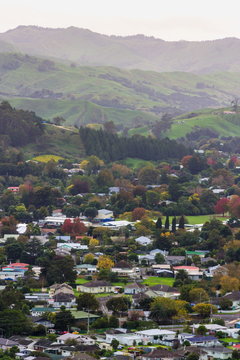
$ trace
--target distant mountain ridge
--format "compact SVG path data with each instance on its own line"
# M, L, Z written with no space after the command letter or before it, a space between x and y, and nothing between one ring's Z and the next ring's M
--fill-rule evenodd
M60 28L56 29L33 26L20 26L15 29L0 34L0 52L16 51L32 55L55 58L62 61L73 62L79 65L96 66L113 66L126 69L134 69L149 70L161 72L183 71L203 74L223 71L240 72L240 39L234 38L228 38L210 41L193 42L191 41L178 41L170 42L142 35L129 36L125 37L117 36L109 36L96 33L86 29L71 27L64 29Z

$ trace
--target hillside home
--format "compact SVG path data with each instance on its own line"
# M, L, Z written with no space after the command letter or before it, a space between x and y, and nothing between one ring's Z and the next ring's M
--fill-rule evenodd
M164 297L174 299L178 299L179 295L180 297L180 293L177 289L167 285L162 285L158 284L150 287L149 288L146 292L146 296L147 295L150 297Z
M170 351L166 349L156 348L158 349L154 349L152 352L148 353L145 354L140 357L141 360L181 360L185 359L184 352L180 351Z
M113 211L105 209L101 209L97 211L99 212L98 213L96 217L95 216L95 220L102 221L112 220L114 218Z
M126 285L126 287L124 289L124 294L131 295L133 295L145 292L146 290L146 286L142 284L140 284L136 282L131 284Z
M176 335L176 332L164 329L148 329L150 330L137 331L136 334L139 335L143 344L147 345L148 342L151 342L153 344L160 344L165 342L165 341L169 342L174 340Z
M123 260L122 260L117 263L116 263L112 269L112 272L114 272L123 277L135 278L140 276L140 272L139 268L133 267L130 264Z
M77 291L87 293L97 294L100 293L110 293L115 292L117 291L115 286L111 285L111 283L104 281L92 281L84 284L78 285L77 286Z

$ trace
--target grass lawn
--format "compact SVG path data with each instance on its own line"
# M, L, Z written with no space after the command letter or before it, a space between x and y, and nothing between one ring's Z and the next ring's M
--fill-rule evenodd
M77 285L85 284L86 283L90 281L83 278L77 278L75 282Z
M63 160L64 158L60 156L54 155L39 155L41 156L37 156L32 159L33 160L40 162L46 163L52 160L56 161L57 163L59 160Z
M173 284L175 280L174 278L167 278L161 277L163 278L157 277L150 277L146 279L143 282L143 284L146 284L150 286L159 285L166 285L173 286Z
M122 161L121 162L125 165L134 170L135 170L148 165L150 165L153 163L150 161L148 161L136 158L127 158Z
M224 338L220 340L224 342L227 343L240 343L240 340L233 338Z
M186 216L188 222L187 223L191 225L202 224L203 224L208 221L209 221L214 218L218 218L216 219L223 221L228 219L228 217L224 217L218 216L214 214L207 215L191 216ZM167 218L163 217L162 216L162 221L164 227L165 219ZM170 223L171 225L172 217L169 217L170 221Z

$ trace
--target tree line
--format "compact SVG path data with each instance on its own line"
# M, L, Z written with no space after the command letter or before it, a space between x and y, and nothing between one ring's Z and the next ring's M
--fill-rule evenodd
M116 134L109 133L101 129L100 130L96 130L85 127L80 127L80 136L85 148L86 154L89 155L96 155L107 162L120 160L128 157L139 158L145 160L154 160L154 161L166 159L178 159L184 156L184 155L192 153L192 150L185 147L185 146L167 138L160 140L149 137L144 137L139 135L135 135L131 137L127 137L119 136Z

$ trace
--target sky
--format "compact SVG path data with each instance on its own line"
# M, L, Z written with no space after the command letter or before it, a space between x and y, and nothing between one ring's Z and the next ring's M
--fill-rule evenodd
M99 33L111 35L124 35L143 34L171 41L176 40L208 40L229 37L240 37L240 24L239 20L240 6L240 0L0 0L0 33L21 25L36 25L44 27L64 27L74 26L82 28L86 28Z

